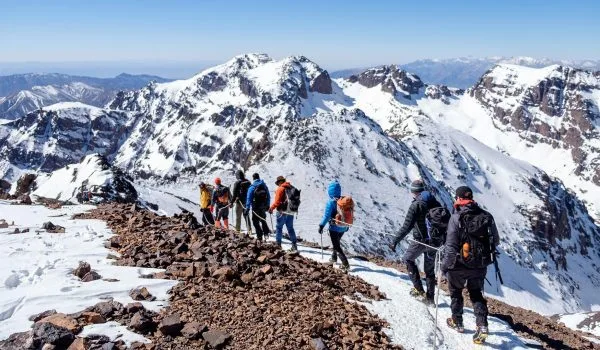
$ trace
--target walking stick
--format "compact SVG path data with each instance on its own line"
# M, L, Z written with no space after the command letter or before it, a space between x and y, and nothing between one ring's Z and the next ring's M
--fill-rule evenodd
M323 240L323 235L322 233L320 234L321 238L320 236L321 244L321 257L322 261L324 259L324 255Z

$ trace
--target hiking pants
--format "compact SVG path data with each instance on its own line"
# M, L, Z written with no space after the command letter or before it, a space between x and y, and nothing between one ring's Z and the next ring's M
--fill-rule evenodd
M215 224L213 214L211 213L210 208L206 208L202 209L201 207L202 221L203 225L213 225Z
M341 247L341 239L344 234L344 232L338 232L330 230L329 231L330 237L332 244L333 247L332 260L337 260L337 257L339 257L343 265L348 265L348 261L346 256Z
M420 255L424 255L424 270L426 278L427 293L427 298L433 299L435 292L436 279L435 276L435 260L436 250L427 247L418 243L411 241L402 259L406 264L409 276L415 289L421 292L424 292L424 290L419 271L415 261Z
M276 243L281 244L283 234L282 230L284 225L286 226L292 244L296 244L297 242L295 231L293 227L294 216L281 213L277 211L276 218Z
M464 303L462 291L466 287L469 293L469 296L473 306L477 326L488 326L487 318L488 314L487 302L482 294L487 268L477 269L468 269L449 270L447 274L448 285L451 298L451 309L453 318L458 321L462 322L462 319Z
M238 202L234 204L235 220L235 230L238 232L242 231L241 230L241 226L242 220L245 221L245 224L247 231L250 231L248 224L247 217L243 215L243 209L242 205Z
M266 210L262 209L252 208L252 222L255 229L256 235L258 240L262 240L264 236L268 236L270 232L266 219Z
M219 221L222 219L223 220L228 220L229 212L229 207L225 205L221 206L217 205L216 208L216 220Z

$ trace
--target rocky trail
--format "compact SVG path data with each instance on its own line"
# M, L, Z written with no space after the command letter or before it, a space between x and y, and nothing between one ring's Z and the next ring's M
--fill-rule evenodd
M1 349L214 349L399 349L398 342L407 348L432 347L430 335L417 334L413 329L432 328L432 320L415 318L414 312L431 313L433 309L416 302L397 300L407 298L402 281L404 266L374 257L367 257L368 263L359 264L356 256L351 262L354 268L349 275L330 265L318 262L318 251L308 242L299 254L285 252L272 243L260 244L251 238L241 236L235 232L200 226L192 214L185 212L172 217L160 216L134 205L109 203L73 217L77 219L102 219L115 234L105 244L116 252L113 256L119 265L146 268L162 268L166 271L145 276L152 279L171 279L180 281L170 291L169 306L158 312L147 310L143 304L154 299L151 287L130 290L131 303L121 303L109 299L75 313L67 314L48 309L30 319L35 322L30 331L15 334L0 343ZM534 347L550 349L596 349L600 347L577 332L539 314L490 299L491 329L496 329L489 345L495 348L517 348ZM113 325L126 325L129 330L150 341L127 342L83 331L85 326ZM462 339L452 339L447 330L440 330L441 348L450 349L459 347L470 339L469 333ZM83 279L94 272L89 265L83 264L72 272ZM534 342L524 342L506 333L513 331ZM384 277L393 276L392 283L376 283ZM408 302L406 310L397 306ZM361 279L351 274L361 274Z

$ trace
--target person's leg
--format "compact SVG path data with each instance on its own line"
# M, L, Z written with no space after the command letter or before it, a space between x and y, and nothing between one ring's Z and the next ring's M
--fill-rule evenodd
M285 223L286 217L286 216L280 213L277 213L276 218L276 240L277 244L281 245L282 239L282 230Z
M229 229L229 224L228 219L229 213L229 209L228 207L224 207L222 211L222 216L225 229Z
M263 234L263 232L261 228L261 221L259 217L256 212L257 211L253 211L252 214L252 222L254 226L256 234L257 240L262 240Z
M462 275L462 271L458 270L452 270L447 272L448 287L451 299L451 306L452 318L455 322L461 326L463 325L463 313L464 301L462 293L465 284L465 280Z
M236 203L235 206L234 210L235 212L235 230L238 232L242 231L241 230L241 223L242 219L243 209L240 203Z
M294 220L294 216L292 215L284 215L285 219L285 223L288 233L288 234L293 245L297 245L297 239L293 225Z
M262 210L261 212L260 210L261 219L262 231L264 236L267 237L270 235L271 231L271 230L268 225L267 220L267 212L266 210Z
M479 327L488 327L488 313L487 302L483 295L483 291L485 278L486 269L481 269L479 270L475 270L469 271L470 275L467 281L467 287L469 294L469 296L473 306L474 314L476 318L476 325Z
M427 249L424 255L424 270L426 278L426 288L427 286L426 296L428 300L433 301L435 293L436 280L435 275L435 261L436 251L432 249Z
M332 243L333 251L331 256L330 261L334 263L337 262L337 252L336 247L335 249L336 244L339 244L339 241L337 237L337 233L335 231L329 230L330 239ZM337 243L335 243L333 242L337 239Z
M203 225L208 225L208 220L206 216L206 209L200 208L201 216L202 216L202 220L201 220Z
M424 291L421 279L418 268L415 261L426 249L423 245L411 241L411 242L402 259L405 263L407 267L408 273L411 280L415 289L420 293L424 293Z
M342 263L342 266L349 266L349 263L341 245L341 240L344 234L343 232L338 232L337 235L338 246L337 251L339 257Z

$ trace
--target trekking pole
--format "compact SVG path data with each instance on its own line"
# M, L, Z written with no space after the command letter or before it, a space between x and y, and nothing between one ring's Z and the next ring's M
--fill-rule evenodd
M324 257L324 253L323 240L323 235L322 233L320 234L321 238L320 236L321 246L321 258L323 261Z

